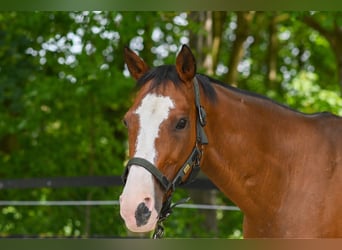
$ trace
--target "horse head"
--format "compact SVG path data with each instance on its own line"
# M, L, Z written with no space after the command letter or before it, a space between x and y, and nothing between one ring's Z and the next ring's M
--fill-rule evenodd
M155 229L157 223L163 215L163 210L170 207L170 198L176 186L186 181L191 174L194 167L198 167L201 153L199 143L205 144L207 142L198 140L199 136L205 137L205 133L199 125L199 116L206 116L199 103L199 91L196 77L196 63L193 55L188 47L184 45L177 56L175 65L164 65L150 69L140 57L128 48L125 49L125 61L131 75L137 82L139 89L132 105L124 117L124 123L128 131L129 155L130 160L127 165L124 175L125 186L120 197L120 213L128 229L135 232L147 232Z

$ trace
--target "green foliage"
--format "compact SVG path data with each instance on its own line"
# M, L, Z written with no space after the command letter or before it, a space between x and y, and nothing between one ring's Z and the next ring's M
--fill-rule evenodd
M311 113L328 111L337 115L342 116L342 98L335 91L327 90L321 88L318 83L318 77L316 74L309 72L300 72L293 80L293 81L286 86L287 91L286 98L287 103L291 106L305 113Z
M12 36L9 40L8 35L2 39L1 53L3 60L1 61L2 77L0 83L1 89L0 136L2 144L0 152L1 178L19 178L59 176L116 175L121 173L125 156L126 132L120 122L130 103L129 98L134 83L122 75L123 63L114 64L112 59L103 52L110 46L117 46L112 40L104 39L90 31L90 23L96 21L94 16L76 25L72 13L38 13L31 18L25 14L7 13L3 15L2 30ZM19 207L4 207L0 219L0 230L2 234L34 234L74 236L109 232L113 235L122 235L126 232L122 225L116 226L120 220L118 210L114 214L113 208L63 207L43 207L39 208ZM105 189L96 189L58 190L43 189L39 190L13 190L1 192L1 200L79 200L96 199L103 200L118 199L121 188ZM73 54L72 47L75 40L71 34L76 34L82 28L87 44L96 44L97 53L90 46L83 51ZM48 22L43 31L42 25L34 21ZM40 34L35 33L37 27ZM20 34L25 29L25 35ZM23 23L28 18L28 23ZM12 24L7 26L7 22Z

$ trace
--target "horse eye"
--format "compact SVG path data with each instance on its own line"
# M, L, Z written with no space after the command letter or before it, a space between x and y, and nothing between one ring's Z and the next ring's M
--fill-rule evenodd
M180 130L185 128L187 123L187 120L184 118L183 118L179 120L176 126L176 129Z
M124 120L123 118L122 122L127 129L128 125L128 124L125 118Z

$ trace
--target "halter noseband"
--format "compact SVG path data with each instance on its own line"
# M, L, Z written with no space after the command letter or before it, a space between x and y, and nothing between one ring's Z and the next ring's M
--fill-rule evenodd
M196 142L194 147L188 158L179 170L173 180L169 181L167 177L155 166L150 162L142 158L136 157L131 158L128 162L125 168L124 172L122 176L123 183L125 184L129 173L129 170L132 165L136 165L144 168L152 174L157 180L163 188L166 194L170 191L170 194L164 202L163 202L156 228L153 237L154 239L162 237L163 233L163 228L161 224L171 213L173 208L180 203L186 202L188 199L176 203L171 206L172 195L175 190L177 186L193 181L197 175L200 169L200 161L202 154L202 145L208 144L208 140L205 132L203 127L206 125L206 114L204 109L200 103L200 94L198 81L195 76L194 80L195 104L197 112L196 125ZM182 181L184 176L190 172L191 170L189 177L184 181Z

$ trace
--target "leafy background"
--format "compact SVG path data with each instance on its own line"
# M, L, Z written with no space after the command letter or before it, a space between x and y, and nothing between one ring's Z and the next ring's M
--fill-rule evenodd
M0 179L7 179L67 176L108 176L121 174L127 151L126 131L120 120L131 103L134 91L134 81L130 78L123 61L122 52L125 45L137 51L150 65L173 64L180 45L186 43L191 46L196 57L199 71L238 87L262 94L302 112L310 113L328 111L342 116L342 14L338 12L215 12L211 11L193 12L86 12L0 12ZM119 206L71 207L29 207L1 206L0 211L0 236L23 235L86 237L94 236L109 237L145 237L149 235L134 235L127 231L119 215ZM165 224L167 237L204 237L241 238L242 216L241 212L225 211L200 211L178 208ZM118 200L122 187L107 188L77 188L10 190L0 190L0 200ZM193 202L226 205L233 204L225 197L216 191L204 192L179 190L175 195L175 200L191 194Z

